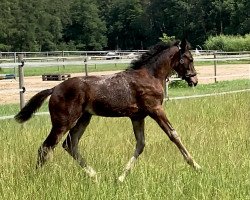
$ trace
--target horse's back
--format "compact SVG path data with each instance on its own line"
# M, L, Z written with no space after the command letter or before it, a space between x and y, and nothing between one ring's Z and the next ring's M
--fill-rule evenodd
M69 115L71 112L79 115L79 113L88 112L94 115L97 115L109 117L121 117L125 116L132 117L136 115L140 112L145 112L145 108L147 107L146 103L155 103L148 101L148 97L154 101L160 96L151 97L159 93L161 94L162 88L156 90L157 83L153 79L149 79L137 72L126 72L126 71L111 75L99 76L78 77L69 79L56 86L50 100L50 109L58 112L61 110Z

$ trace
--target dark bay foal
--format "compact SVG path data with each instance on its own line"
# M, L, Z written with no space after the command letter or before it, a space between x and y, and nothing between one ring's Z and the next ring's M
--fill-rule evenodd
M200 168L182 143L179 137L166 116L162 106L164 95L163 85L165 81L171 74L173 70L177 72L179 76L186 80L190 86L195 86L198 82L193 64L193 58L190 52L186 39L181 42L177 41L171 45L159 44L144 54L137 60L133 61L129 68L122 72L106 76L98 76L78 77L69 79L63 82L51 89L43 90L32 97L26 105L15 117L18 122L22 123L31 118L33 114L42 104L46 98L50 95L49 106L52 128L48 136L39 149L38 154L37 167L41 167L47 159L49 154L56 146L65 133L69 131L68 135L63 143L63 147L80 165L90 176L96 176L96 172L91 167L87 165L84 159L80 154L78 150L78 145L79 141L91 119L92 115L96 115L108 117L128 117L131 119L136 141L136 147L133 155L119 178L122 182L126 175L130 170L139 156L143 151L145 145L144 132L144 121L145 117L149 116L155 120L170 139L179 149L187 163L196 169Z

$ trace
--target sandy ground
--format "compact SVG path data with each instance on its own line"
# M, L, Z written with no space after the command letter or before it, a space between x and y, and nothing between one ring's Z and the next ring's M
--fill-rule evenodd
M222 80L243 79L241 78L250 79L250 64L233 64L231 65L223 65L217 66L217 76L232 75L238 75L235 77L227 77L217 78L218 81ZM19 94L18 90L19 84L18 78L17 80L0 80L0 104L19 103ZM35 76L31 77L25 77L24 80L26 90L25 95L25 99L26 101L39 91L43 89L50 88L60 83L60 81L42 81L42 76ZM198 77L209 77L214 76L214 66L213 65L209 66L195 66L198 73ZM89 75L102 75L116 73L115 71L108 71L106 72L97 72L89 73ZM214 82L214 79L199 79L199 83L210 83ZM79 73L77 74L71 74L71 77L80 76L85 75ZM246 76L242 77L243 73Z

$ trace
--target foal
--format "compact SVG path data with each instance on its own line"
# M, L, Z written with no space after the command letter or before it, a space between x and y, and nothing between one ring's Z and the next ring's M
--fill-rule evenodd
M189 49L187 41L183 40L181 43L177 41L171 45L159 44L144 54L137 60L133 61L127 70L112 75L104 76L97 76L77 77L66 80L53 88L41 91L31 98L25 106L15 117L18 122L22 123L30 119L48 96L51 95L49 102L49 108L52 126L50 133L38 150L38 154L37 167L41 167L47 159L49 153L53 150L65 133L69 131L68 135L63 143L63 147L80 165L90 176L96 176L96 172L91 167L87 165L84 159L80 154L78 150L78 143L93 115L109 117L129 117L131 120L136 140L136 145L134 153L118 180L123 181L139 156L143 151L145 145L144 132L144 125L145 117L149 116L156 121L169 138L179 149L187 163L196 169L200 168L182 143L177 133L170 123L164 112L162 105L164 96L164 92L163 87L166 80L171 74L173 70L177 72L179 76L186 80L190 86L195 86L198 82L193 64L193 59Z

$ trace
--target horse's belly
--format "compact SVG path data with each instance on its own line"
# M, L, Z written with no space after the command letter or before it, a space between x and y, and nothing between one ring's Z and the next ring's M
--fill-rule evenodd
M124 102L124 99L120 99L120 101L114 102L116 100L106 101L94 101L91 106L88 110L90 113L95 115L107 117L117 117L132 116L139 111L139 109L137 105L132 103Z

